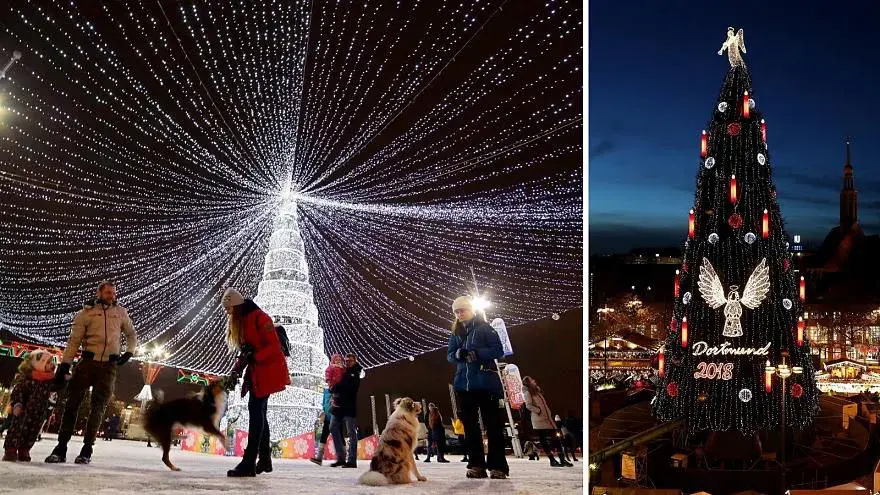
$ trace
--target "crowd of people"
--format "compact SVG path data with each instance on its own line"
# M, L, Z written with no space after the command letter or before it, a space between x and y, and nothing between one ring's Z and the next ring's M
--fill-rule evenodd
M126 309L117 303L115 284L102 281L93 300L89 301L74 318L70 339L57 369L49 352L36 351L21 364L19 383L14 387L8 419L3 426L9 429L4 447L4 461L30 461L29 453L46 419L50 393L66 387L67 399L60 421L58 442L45 463L66 463L68 442L73 434L80 403L91 388L89 414L83 434L83 446L74 463L90 464L95 441L109 399L114 393L118 367L130 359L137 346L137 337ZM455 369L453 383L459 407L452 422L453 431L464 448L467 478L506 479L510 473L505 451L504 390L495 364L504 354L498 334L473 307L470 297L461 296L452 303L453 320L447 348L447 359ZM241 396L248 394L248 444L239 463L226 474L231 477L251 477L272 471L269 423L267 417L269 397L291 384L281 339L270 316L235 289L229 287L220 299L227 316L226 339L230 350L239 354L233 375L243 374ZM331 467L357 468L357 397L362 371L355 353L333 354L326 370L322 412L316 425L316 455L310 461L322 466L328 437L332 436L337 459ZM525 406L542 448L554 467L572 466L576 442L558 415L553 415L536 379L524 377ZM448 463L446 427L439 408L432 402L424 414L427 462ZM113 439L120 425L118 415L104 421L105 439ZM534 442L526 442L526 453L532 458L539 457ZM82 347L82 357L71 374L72 360ZM123 335L128 349L121 352ZM484 432L488 444L484 450Z

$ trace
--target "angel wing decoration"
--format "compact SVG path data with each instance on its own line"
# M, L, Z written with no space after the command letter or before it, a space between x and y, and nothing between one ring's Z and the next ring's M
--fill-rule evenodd
M744 42L744 33L743 29L739 29L734 35L734 27L729 27L727 31L727 38L718 52L718 55L722 55L725 50L727 50L729 62L732 67L743 67L746 65L740 53L746 53L746 50Z
M716 309L724 305L725 323L722 333L723 336L736 337L743 335L740 319L742 315L742 306L752 309L757 308L766 296L769 289L769 269L764 258L755 269L747 282L741 299L736 285L730 286L730 293L725 297L724 289L718 276L708 259L704 257L700 270L698 285L701 294L706 302L711 308Z

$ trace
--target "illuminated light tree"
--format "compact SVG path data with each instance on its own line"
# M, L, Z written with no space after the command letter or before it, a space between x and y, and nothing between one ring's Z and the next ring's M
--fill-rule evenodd
M785 423L790 427L803 428L811 424L817 411L818 398L809 340L797 345L798 318L804 314L797 277L793 271L787 239L773 181L762 116L757 104L749 73L738 51L743 47L741 30L737 37L730 33L725 48L737 52L730 55L731 67L726 76L707 128L708 144L700 163L693 209L696 215L693 235L686 239L679 277L680 286L669 335L665 343L664 370L653 406L654 415L664 422L684 417L689 431L737 431L746 434L775 429L781 424L781 404L785 404ZM786 382L765 373L765 364L780 365L784 352L794 373ZM769 394L765 389L765 380L769 376ZM686 321L688 336L682 335Z
M265 269L286 180L300 184L296 199L299 228L326 352L355 352L366 369L446 346L450 301L468 287L466 267L475 267L507 325L516 325L582 305L581 34L582 2L567 0L503 10L501 1L455 3L311 2L104 2L96 5L56 0L39 3L4 2L0 8L0 41L25 53L3 81L5 112L0 147L0 318L4 328L38 343L65 344L73 314L101 278L114 278L144 344L160 341L171 355L162 364L215 375L228 373L233 360L223 340L226 319L218 297L230 285L271 305Z
M290 355L287 359L288 370L291 375L291 385L281 392L270 396L267 413L272 441L290 437L311 430L321 410L324 373L329 361L325 354L323 330L318 326L318 312L314 302L304 247L297 221L297 206L294 195L288 186L282 198L265 259L263 279L260 283L255 303L271 316L276 325L282 325L287 333L290 346ZM247 396L241 398L239 383L231 398L229 417L238 418L237 425L248 425Z

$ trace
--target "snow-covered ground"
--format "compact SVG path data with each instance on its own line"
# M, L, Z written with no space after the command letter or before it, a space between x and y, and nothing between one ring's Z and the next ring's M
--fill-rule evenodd
M171 472L161 462L161 450L146 447L145 443L116 440L109 442L97 440L91 466L74 465L73 460L81 448L81 438L75 437L69 444L67 464L47 465L43 461L55 444L54 435L48 435L34 446L31 463L0 462L0 492L28 494L108 493L178 493L195 494L215 492L256 493L302 493L365 494L395 492L440 494L473 492L515 494L563 494L582 493L584 462L577 462L573 468L552 468L543 456L540 462L509 458L511 477L507 480L470 480L465 478L465 468L459 457L451 456L449 464L419 462L419 468L429 481L409 485L374 488L357 485L357 479L368 467L368 461L360 461L358 470L317 466L307 461L274 459L274 472L247 479L226 478L226 471L239 461L235 458L172 450L171 459L183 471Z

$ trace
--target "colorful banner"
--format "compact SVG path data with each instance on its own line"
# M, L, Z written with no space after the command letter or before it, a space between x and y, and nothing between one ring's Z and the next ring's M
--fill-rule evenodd
M508 364L503 371L505 389L510 406L513 409L518 409L523 406L524 400L523 387L521 375L517 366L513 364Z
M279 441L280 458L293 459L310 459L316 455L316 447L313 431ZM195 430L184 430L182 434L183 440L181 444L182 450L220 455L225 455L226 451L220 439ZM357 454L359 460L370 460L377 450L379 442L378 436L374 435L358 441ZM248 432L243 430L236 430L234 434L233 455L237 457L243 456L248 442ZM336 456L332 436L328 436L323 459L327 461L336 461Z

